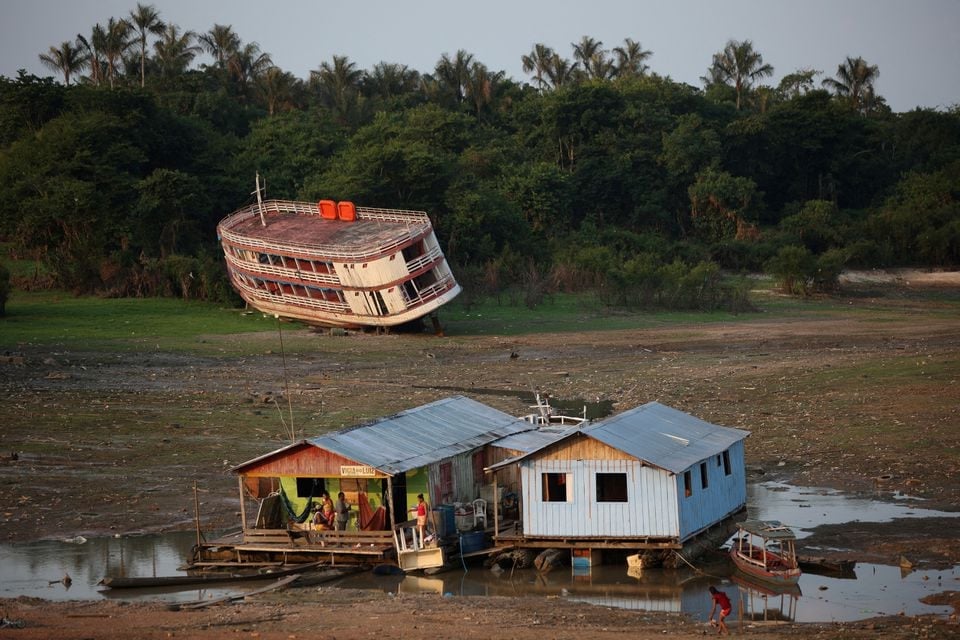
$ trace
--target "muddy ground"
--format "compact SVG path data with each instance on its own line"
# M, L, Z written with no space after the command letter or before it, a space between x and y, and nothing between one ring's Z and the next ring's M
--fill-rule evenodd
M636 330L509 336L461 336L450 326L444 339L428 335L331 335L284 326L282 353L278 333L200 337L192 353L161 351L145 339L131 350L80 350L24 344L6 346L0 367L0 539L8 542L193 528L195 481L198 486L203 529L238 527L239 507L232 466L282 446L295 437L311 436L461 393L516 415L527 411L527 394L536 389L564 399L612 400L615 413L655 399L715 423L750 430L746 458L752 472L798 484L829 487L884 496L899 492L920 498L926 507L960 511L960 278L920 276L850 279L840 296L815 302L787 318L758 313L724 323L674 325ZM488 637L492 629L476 624L496 612L498 636L572 638L582 626L594 637L623 637L628 633L698 635L705 629L686 627L659 615L601 609L555 612L549 603L434 601L424 598L386 607L381 622L331 627L331 638L376 635L398 624L405 635ZM919 566L940 567L960 563L960 546L954 525L942 521L905 520L879 525L824 528L803 543L828 546L862 561L894 564L902 554ZM300 603L284 601L204 614L150 610L160 637L216 637L243 630L265 637L294 637L300 629L317 629ZM100 618L136 624L142 605L52 604L71 625L87 621L100 631L88 637L109 637ZM885 625L884 637L939 637L956 631L951 622L895 619L845 626L842 637L868 637L872 625ZM7 618L41 616L48 606L24 600L0 602ZM761 637L784 637L793 631L782 627L740 630ZM812 636L837 637L836 628L797 625ZM47 626L48 635L33 636L20 629L16 637L84 637ZM368 596L358 593L331 607L345 611ZM470 633L452 633L444 621L462 618Z

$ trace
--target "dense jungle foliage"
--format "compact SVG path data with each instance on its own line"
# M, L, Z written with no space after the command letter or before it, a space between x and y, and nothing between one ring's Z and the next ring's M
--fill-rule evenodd
M487 67L466 51L441 55L435 69L423 73L386 61L367 71L338 55L302 80L272 65L269 55L222 24L200 35L163 21L153 7L138 5L133 12L39 55L57 78L0 78L0 239L10 261L28 261L34 268L13 274L13 285L117 296L164 296L232 300L214 232L218 220L249 200L256 172L265 178L269 198L351 200L361 205L426 210L466 295L494 295L511 288L521 290L530 305L553 291L598 290L610 304L698 308L736 307L744 302L746 284L720 275L768 272L790 293L829 290L844 267L953 266L960 264L960 108L893 113L873 88L880 69L857 57L839 61L835 76L816 81L819 71L801 68L774 87L761 84L773 71L750 41L731 41L704 65L703 89L676 82L649 69L650 52L631 39L609 49L589 36L572 45L571 59L540 43L521 59L529 77L521 83Z

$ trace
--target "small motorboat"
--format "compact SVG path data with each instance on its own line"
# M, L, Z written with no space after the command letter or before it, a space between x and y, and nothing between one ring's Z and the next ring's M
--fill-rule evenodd
M795 546L796 536L790 528L777 521L748 520L737 524L738 531L731 548L730 555L737 568L743 573L756 579L777 585L788 585L798 583L801 573L797 559Z

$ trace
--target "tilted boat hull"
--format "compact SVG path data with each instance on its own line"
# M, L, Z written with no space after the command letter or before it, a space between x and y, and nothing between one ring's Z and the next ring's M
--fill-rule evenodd
M333 208L321 206L332 201L313 203L271 200L240 209L220 222L218 232L232 285L249 305L265 313L320 326L351 328L399 326L430 315L461 292L436 239L429 217L424 212L356 207L347 202ZM334 218L327 214L330 210L350 213Z

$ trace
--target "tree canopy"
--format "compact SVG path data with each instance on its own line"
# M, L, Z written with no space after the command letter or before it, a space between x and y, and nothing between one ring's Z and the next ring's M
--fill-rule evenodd
M607 287L618 299L651 302L672 296L628 294L628 288L680 282L691 273L775 269L790 279L790 290L819 286L815 278L798 277L813 263L822 272L840 266L960 265L960 108L892 113L875 89L880 69L859 57L847 57L818 90L813 69L798 69L772 88L761 83L774 72L749 40L730 40L711 60L701 89L656 74L655 55L631 37L611 47L587 35L570 45L569 55L542 42L519 54L527 79L517 82L463 50L439 54L435 68L420 71L386 60L367 70L340 54L317 62L309 78L300 79L274 65L270 55L226 25L215 24L203 34L185 31L150 5L139 4L126 18L114 18L37 55L56 78L0 78L0 238L12 257L42 261L61 288L119 295L221 295L225 290L214 228L218 220L246 201L255 172L267 178L268 197L349 199L363 205L423 209L430 214L449 259L463 280L479 288L534 281L556 287ZM188 282L183 273L203 274L203 285Z

